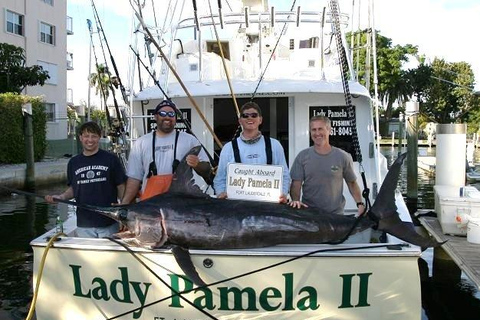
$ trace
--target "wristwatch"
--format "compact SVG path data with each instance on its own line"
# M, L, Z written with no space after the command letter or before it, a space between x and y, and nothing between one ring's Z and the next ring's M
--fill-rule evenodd
M360 205L365 206L364 202L358 202L356 203L357 207L357 209Z

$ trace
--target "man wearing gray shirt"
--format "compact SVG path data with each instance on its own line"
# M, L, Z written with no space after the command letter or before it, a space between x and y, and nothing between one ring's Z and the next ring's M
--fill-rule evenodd
M310 119L310 134L314 145L300 152L295 159L290 172L292 181L290 190L290 194L292 201L288 204L295 208L307 207L320 208L325 211L335 214L343 214L345 203L345 199L343 195L343 180L345 180L349 190L357 205L359 215L363 213L365 206L362 200L361 191L356 181L356 175L353 168L353 161L351 155L341 149L331 146L329 142L329 137L331 129L331 125L330 121L327 117L319 116L315 116ZM302 193L302 200L299 199Z

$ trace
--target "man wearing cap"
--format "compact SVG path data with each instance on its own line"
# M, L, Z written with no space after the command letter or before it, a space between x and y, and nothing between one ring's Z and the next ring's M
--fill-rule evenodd
M200 145L199 141L193 136L185 132L175 130L176 118L178 111L175 104L170 100L164 100L156 106L154 115L157 126L156 130L137 139L133 146L128 159L127 172L128 177L124 196L122 200L122 204L129 204L136 198L141 186L141 194L140 199L143 200L168 191L172 180L173 175L179 162L187 153L193 147ZM211 167L206 154L202 149L199 155L190 155L186 158L187 164L195 170L201 177L209 177Z

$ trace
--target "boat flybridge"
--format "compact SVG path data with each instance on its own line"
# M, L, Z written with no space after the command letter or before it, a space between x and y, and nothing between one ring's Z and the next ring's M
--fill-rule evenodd
M210 153L217 157L223 145L232 139L238 126L238 107L252 99L258 103L263 113L262 132L281 141L289 166L300 151L310 146L309 119L315 115L327 115L332 122L331 143L351 153L361 189L369 189L369 202L374 202L387 171L386 159L379 154L375 139L373 118L374 104L367 89L356 81L344 32L351 22L346 14L341 14L337 1L310 1L283 11L262 1L245 1L239 5L221 1L214 3L195 1L196 10L186 17L187 8L182 1L170 1L164 26L157 28L148 19L149 8L135 7L138 29L134 37L146 37L151 66L139 60L137 72L151 77L149 86L131 96L129 128L131 141L151 130L155 124L151 116L156 105L165 98L172 99L183 114L177 121L178 128L194 134ZM169 248L152 250L136 247L127 248L107 239L74 238L75 216L65 222L65 236L55 243L42 266L41 260L48 243L47 239L56 233L52 230L32 241L34 252L34 280L41 279L36 309L37 319L339 319L421 319L420 279L418 265L421 249L388 234L384 235L374 231L361 243L291 245L237 250L189 250L193 264L206 283L217 283L204 288L196 288L185 276ZM412 222L401 194L397 190L395 201L402 220ZM346 214L353 214L358 210L345 186ZM311 11L304 9L313 3L317 9Z

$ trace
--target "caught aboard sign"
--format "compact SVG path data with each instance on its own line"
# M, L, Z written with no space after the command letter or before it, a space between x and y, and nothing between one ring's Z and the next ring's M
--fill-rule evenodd
M282 191L282 184L283 170L282 166L251 164L232 163L228 165L227 174L227 187L226 189L228 198L232 199L251 200L278 202Z

